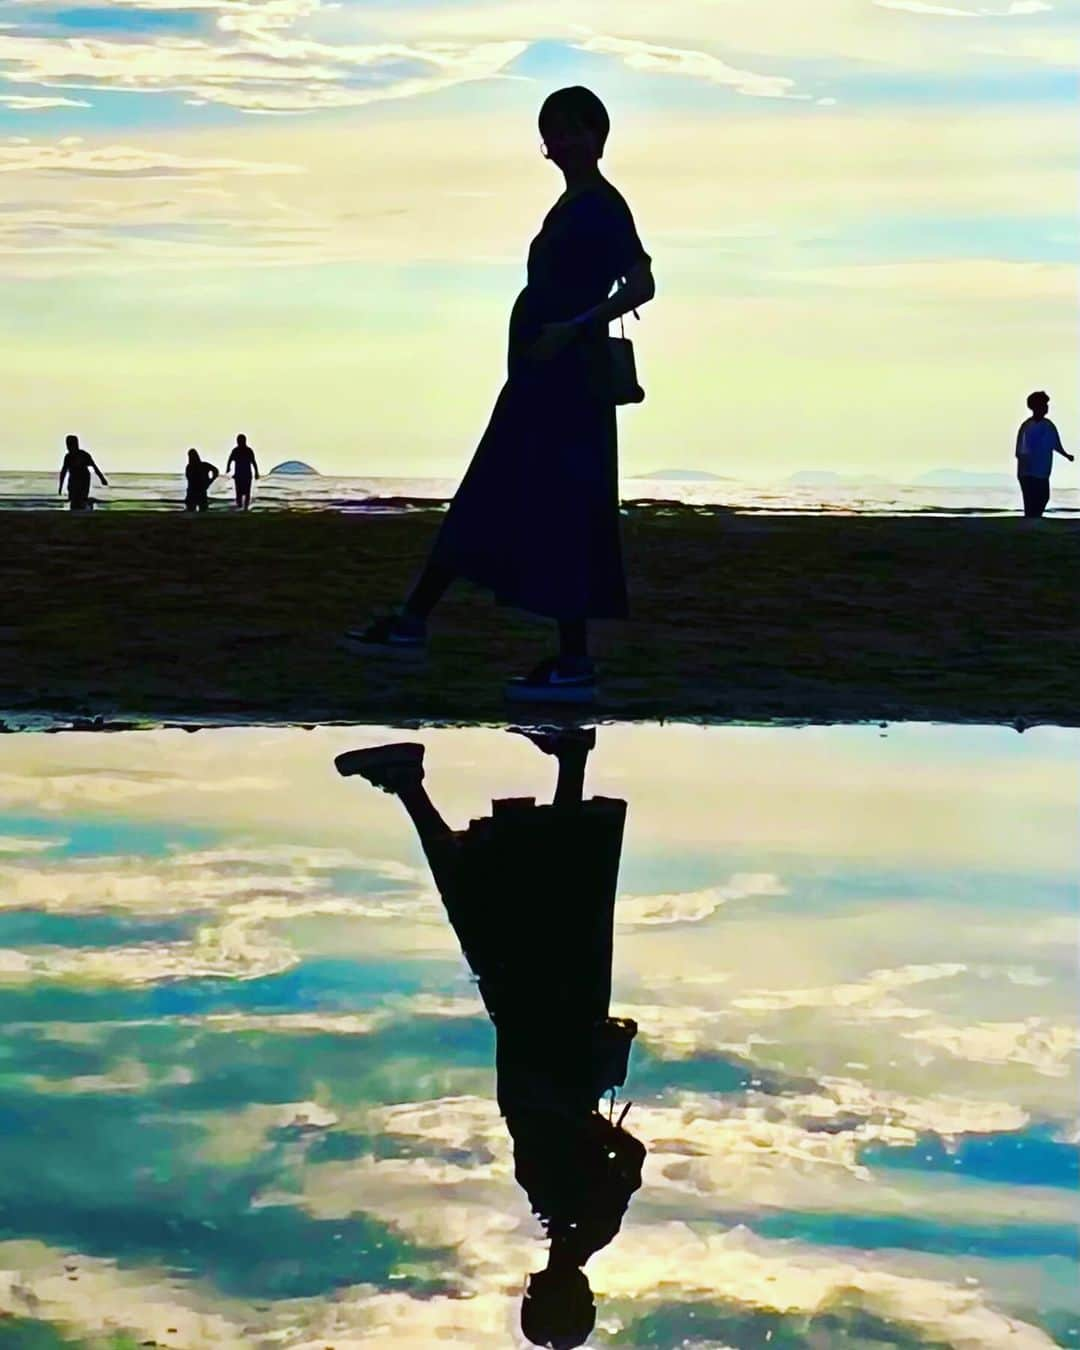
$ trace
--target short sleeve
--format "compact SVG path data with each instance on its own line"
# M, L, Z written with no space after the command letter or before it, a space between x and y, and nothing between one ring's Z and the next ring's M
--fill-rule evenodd
M641 241L630 209L624 198L613 190L605 193L597 200L593 225L597 233L597 243L602 253L606 270L613 279L625 276L639 263L652 261Z

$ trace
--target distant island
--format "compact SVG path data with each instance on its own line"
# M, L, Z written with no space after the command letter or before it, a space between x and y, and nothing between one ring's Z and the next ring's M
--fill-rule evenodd
M652 480L690 482L710 482L733 481L729 478L704 471L680 469L662 469L648 473L632 476L640 480Z
M269 471L269 475L296 476L319 476L318 470L304 462L296 460L286 460L275 466Z

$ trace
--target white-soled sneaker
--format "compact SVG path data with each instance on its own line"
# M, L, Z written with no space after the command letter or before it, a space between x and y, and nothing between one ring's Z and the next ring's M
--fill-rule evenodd
M544 661L527 675L513 678L507 682L504 690L507 700L523 702L572 703L591 703L596 697L596 670L590 661L570 663L556 658Z
M361 628L349 629L342 636L338 645L351 652L362 653L377 651L406 655L424 655L426 650L426 625L423 620L404 614L396 614L378 618Z

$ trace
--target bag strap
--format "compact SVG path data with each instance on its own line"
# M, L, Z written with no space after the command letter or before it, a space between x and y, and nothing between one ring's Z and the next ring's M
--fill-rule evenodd
M625 339L624 315L619 315L620 331L620 336ZM624 275L615 279L620 282L620 288L626 284L627 279ZM636 319L640 321L640 315L636 308L631 311Z

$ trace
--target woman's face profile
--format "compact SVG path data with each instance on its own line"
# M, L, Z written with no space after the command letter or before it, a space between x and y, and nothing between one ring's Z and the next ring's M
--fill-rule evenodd
M599 138L596 131L582 121L559 114L546 119L540 133L548 156L561 170L595 166L600 157Z

